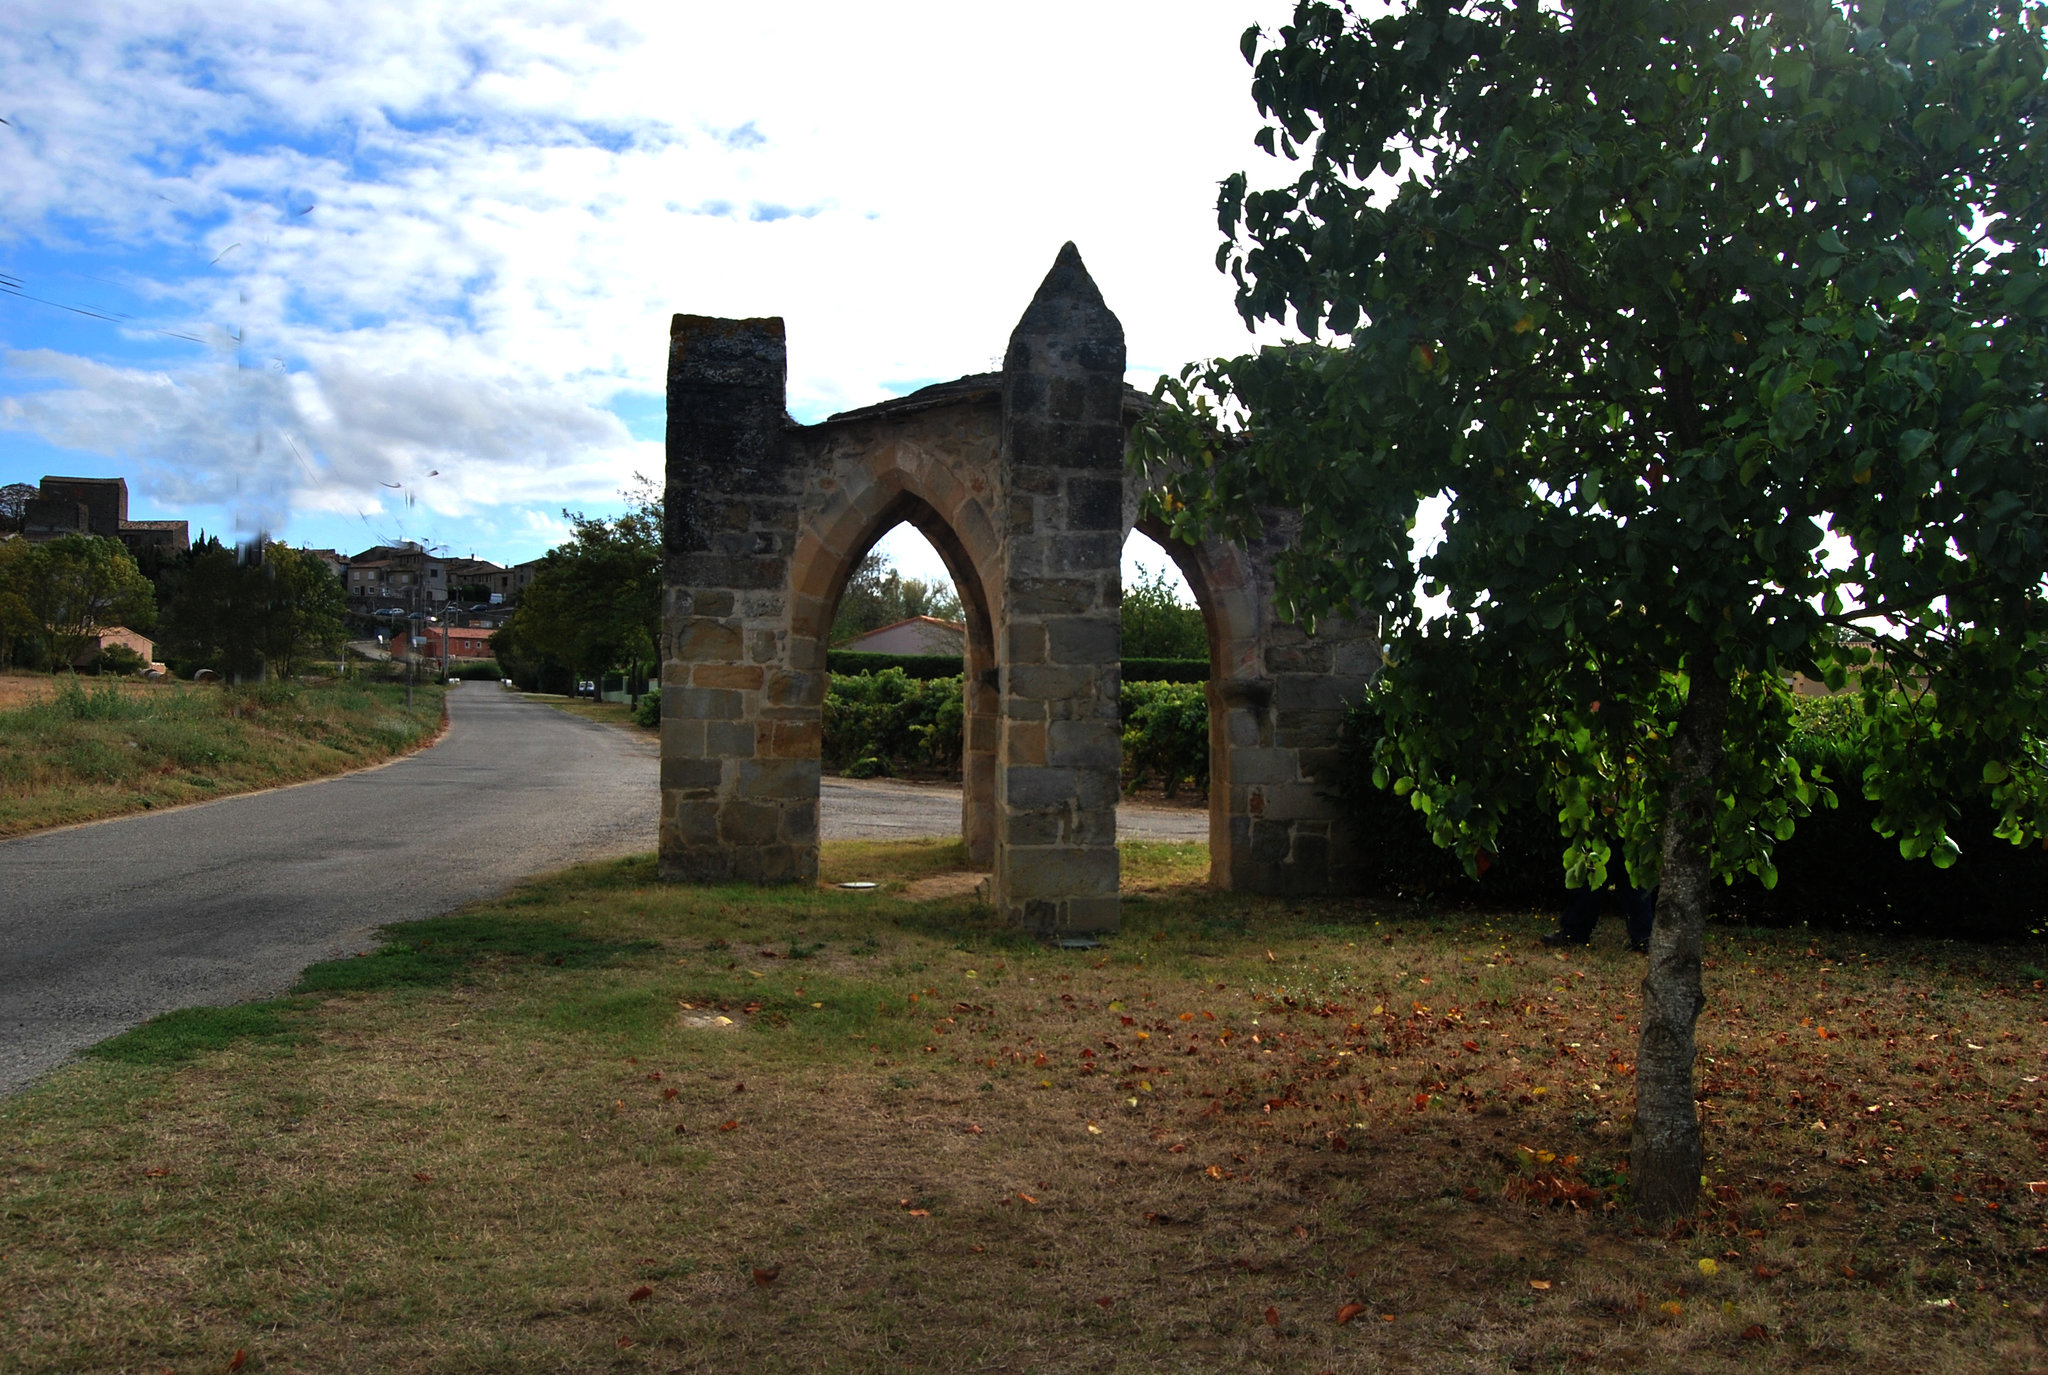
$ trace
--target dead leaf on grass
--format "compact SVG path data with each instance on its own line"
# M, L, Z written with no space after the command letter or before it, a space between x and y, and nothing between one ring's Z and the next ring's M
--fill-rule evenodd
M766 1287L774 1283L780 1273L781 1265L777 1265L764 1268L757 1267L752 1270L753 1279L757 1286Z
M1270 1306L1264 1311L1264 1319L1268 1326L1277 1330L1279 1326L1279 1315L1276 1307Z
M643 1285L634 1290L628 1297L628 1304L636 1304L644 1301L652 1297L655 1291L651 1286Z
M247 1352L243 1349L237 1349L227 1366L229 1372L239 1371L247 1361Z
M1354 1302L1343 1305L1336 1313L1336 1321L1338 1325L1344 1325L1367 1310L1367 1306L1361 1303Z
M1532 1279L1527 1282L1532 1289L1542 1291L1547 1291L1553 1286L1549 1280Z

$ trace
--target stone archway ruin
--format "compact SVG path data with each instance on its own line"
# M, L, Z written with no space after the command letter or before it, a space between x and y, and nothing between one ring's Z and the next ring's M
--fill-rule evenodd
M907 520L930 540L952 572L967 616L962 834L972 860L993 866L992 900L1009 919L1046 937L1106 932L1118 926L1120 562L1142 495L1125 466L1128 431L1148 402L1125 385L1123 331L1069 243L1013 331L1001 372L973 375L802 427L786 414L783 321L674 316L669 357L660 873L672 881L816 882L826 635L847 576L884 532ZM1273 512L1258 545L1178 544L1149 524L1194 587L1211 634L1211 881L1230 890L1271 893L1345 892L1359 878L1328 790L1343 710L1379 666L1375 635L1355 625L1326 623L1312 636L1276 615L1269 559L1288 539L1288 517Z

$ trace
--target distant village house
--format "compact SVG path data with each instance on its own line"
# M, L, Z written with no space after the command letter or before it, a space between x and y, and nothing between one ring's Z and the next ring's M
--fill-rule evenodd
M835 644L834 649L853 652L905 655L961 656L965 649L965 624L925 616L915 616Z

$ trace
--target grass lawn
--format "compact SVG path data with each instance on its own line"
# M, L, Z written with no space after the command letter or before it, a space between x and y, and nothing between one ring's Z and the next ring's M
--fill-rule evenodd
M879 880L877 892L666 887L645 858L573 870L452 916L395 928L383 953L313 967L298 995L268 1005L173 1014L0 1104L0 1370L36 1371L586 1371L2012 1371L2047 1366L2048 1199L2028 1186L2048 1175L2042 951L1721 928L1711 934L1702 1048L1711 1189L1697 1220L1645 1234L1626 1211L1626 1127L1641 966L1609 928L1601 946L1560 956L1539 946L1540 914L1438 915L1412 907L1210 894L1201 845L1127 845L1125 931L1097 950L1049 950L1014 937L974 904L957 845L847 842L824 847L826 878Z
M273 683L243 689L202 684L0 674L0 837L310 779L381 761L432 740L443 715L440 687L423 688L408 711L403 685L336 683L320 686Z

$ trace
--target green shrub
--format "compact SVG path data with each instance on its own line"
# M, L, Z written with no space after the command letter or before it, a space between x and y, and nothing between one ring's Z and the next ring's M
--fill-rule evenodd
M99 674L110 674L118 676L127 676L139 673L148 667L148 662L140 653L125 645L115 644L104 647L91 663L92 671Z
M1151 681L1123 683L1119 708L1122 724L1123 766L1127 790L1141 787L1155 775L1162 782L1167 796L1176 797L1184 781L1206 790L1209 770L1209 721L1204 687L1199 684Z
M632 719L636 724L646 727L654 727L660 725L661 715L661 691L659 687L655 687L643 694L633 708Z
M463 662L452 670L449 676L453 679L464 681L501 681L506 676L501 670L501 665L494 659Z
M918 680L896 665L877 673L832 674L824 708L822 755L825 766L858 778L886 772L958 772L961 760L964 714L961 677Z
M1900 857L1898 844L1873 830L1878 807L1863 797L1863 775L1876 761L1858 697L1797 699L1788 750L1804 769L1826 778L1838 805L1814 809L1774 851L1779 882L1769 891L1752 878L1714 892L1716 915L1771 925L1806 921L1818 926L1889 930L1895 933L2015 938L2048 925L2048 850L2016 847L1993 837L1993 812L1980 796L1957 797L1951 832L1963 851L1950 869ZM1478 904L1560 906L1570 899L1563 882L1563 843L1553 811L1532 783L1509 809L1486 875L1473 881L1449 852L1437 848L1406 799L1372 786L1372 748L1382 732L1378 712L1368 702L1355 705L1347 717L1337 791L1351 822L1352 844L1370 888L1382 893Z

